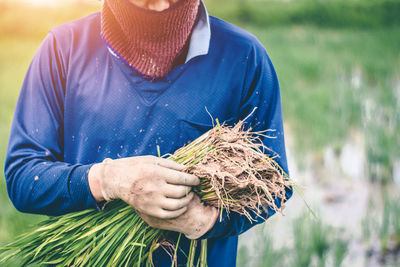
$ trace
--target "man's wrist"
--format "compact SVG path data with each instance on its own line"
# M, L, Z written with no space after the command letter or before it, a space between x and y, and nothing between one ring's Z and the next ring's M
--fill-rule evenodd
M97 164L92 165L90 169L89 168L88 178L88 182L91 193L96 202L100 202L104 201L104 198L101 190L100 177L102 174L102 168L101 163L97 163Z
M198 225L197 225L192 233L184 235L189 239L199 239L211 230L217 221L217 220L219 213L217 209L212 207L206 207L207 211L203 214L206 216L201 216L201 221L198 221Z

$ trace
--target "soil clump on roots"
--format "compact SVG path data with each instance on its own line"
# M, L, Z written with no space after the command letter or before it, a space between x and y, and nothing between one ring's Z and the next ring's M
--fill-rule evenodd
M256 132L245 130L242 121L234 126L218 125L192 143L178 150L170 157L174 160L181 161L179 158L182 153L186 156L184 162L188 167L184 170L201 178L201 184L195 190L206 204L211 205L221 210L232 211L244 215L250 220L254 220L250 213L253 212L259 216L267 215L267 205L276 212L282 212L286 199L285 190L291 187L292 183L277 163L266 152L274 153L262 143L262 138L274 138L266 135L268 131ZM276 197L280 199L280 203L275 202ZM192 155L188 159L187 155Z

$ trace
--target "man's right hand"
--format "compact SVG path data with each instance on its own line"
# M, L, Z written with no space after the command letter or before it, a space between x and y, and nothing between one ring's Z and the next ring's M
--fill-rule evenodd
M170 160L152 156L139 156L113 160L107 159L101 163L95 164L91 167L88 175L89 185L92 193L96 201L117 199L121 199L132 206L140 213L162 219L170 219L175 218L181 215L187 210L187 206L192 199L194 194L191 190L191 186L198 185L200 181L196 176L181 172L186 167Z

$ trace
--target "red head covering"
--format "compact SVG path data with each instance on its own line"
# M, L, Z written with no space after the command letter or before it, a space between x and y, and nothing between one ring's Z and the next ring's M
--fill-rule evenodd
M154 11L141 8L131 3L127 0L105 0L103 6L101 17L101 33L110 48L133 68L145 76L151 78L157 78L165 76L173 67L174 61L184 47L190 35L195 22L198 11L200 0L181 0L170 8L162 11Z

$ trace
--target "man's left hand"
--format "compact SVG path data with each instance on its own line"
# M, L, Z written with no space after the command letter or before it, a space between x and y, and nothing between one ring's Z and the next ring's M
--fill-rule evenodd
M192 239L198 239L210 230L214 225L218 217L218 213L217 209L211 206L206 206L201 202L199 197L195 195L187 207L187 211L178 217L173 219L161 219L144 214L138 213L144 221L148 223L152 227L160 229L174 231L183 233L187 238Z

